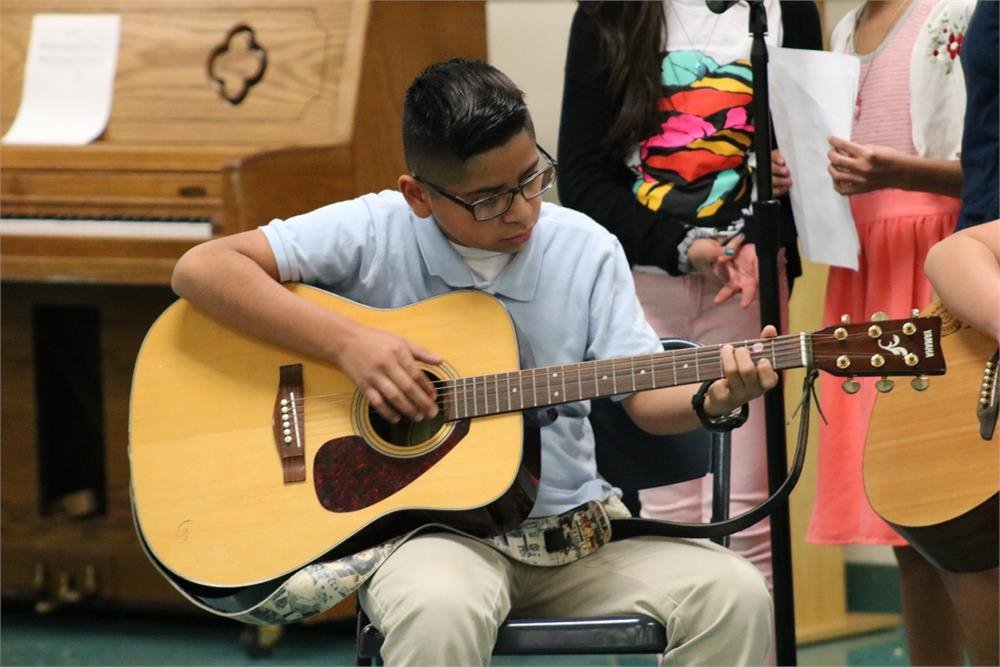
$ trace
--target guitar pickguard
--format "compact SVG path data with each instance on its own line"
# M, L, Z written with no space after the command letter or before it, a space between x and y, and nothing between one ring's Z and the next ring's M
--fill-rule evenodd
M374 504L406 487L432 467L454 448L469 431L470 420L465 419L456 422L448 438L437 447L424 455L412 458L402 458L390 457L372 448L362 437L355 435L329 440L321 446L315 457L313 474L315 491L320 504L330 512L353 512Z

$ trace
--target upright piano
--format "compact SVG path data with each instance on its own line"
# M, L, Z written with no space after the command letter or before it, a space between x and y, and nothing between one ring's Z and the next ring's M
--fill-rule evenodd
M405 168L400 142L401 104L406 84L427 64L453 56L486 58L484 3L344 0L273 0L256 4L235 0L0 0L1 133L9 128L18 109L33 15L109 13L121 15L121 36L111 115L105 132L88 146L0 146L0 298L2 302L0 449L2 472L2 596L32 600L40 611L81 602L152 608L189 607L148 563L135 536L130 512L127 449L128 402L133 364L145 331L174 297L168 287L173 264L184 251L205 239L241 231L361 193L392 187Z

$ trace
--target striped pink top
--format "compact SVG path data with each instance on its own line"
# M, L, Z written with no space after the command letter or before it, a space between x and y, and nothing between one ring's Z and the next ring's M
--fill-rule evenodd
M916 150L913 144L910 111L909 74L912 50L918 35L935 4L935 0L917 0L909 6L881 45L872 53L861 56L859 104L852 130L852 140L859 143L885 145L910 155L916 155ZM853 38L847 43L853 45Z

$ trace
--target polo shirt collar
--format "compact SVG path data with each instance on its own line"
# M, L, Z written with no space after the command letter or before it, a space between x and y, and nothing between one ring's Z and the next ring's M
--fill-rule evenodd
M452 288L460 289L469 288L503 296L518 301L529 301L534 297L540 276L543 252L541 242L537 239L538 225L531 240L517 252L511 261L493 282L483 287L477 286L475 277L471 270L441 231L432 217L422 218L413 216L417 243L428 273L439 278Z

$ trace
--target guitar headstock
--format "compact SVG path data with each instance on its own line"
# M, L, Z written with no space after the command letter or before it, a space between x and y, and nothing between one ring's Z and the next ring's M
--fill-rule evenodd
M941 319L937 317L913 317L908 319L890 320L886 319L857 323L844 323L819 330L811 335L813 366L837 376L887 376L892 375L911 376L944 374L946 368L940 344L941 334Z

